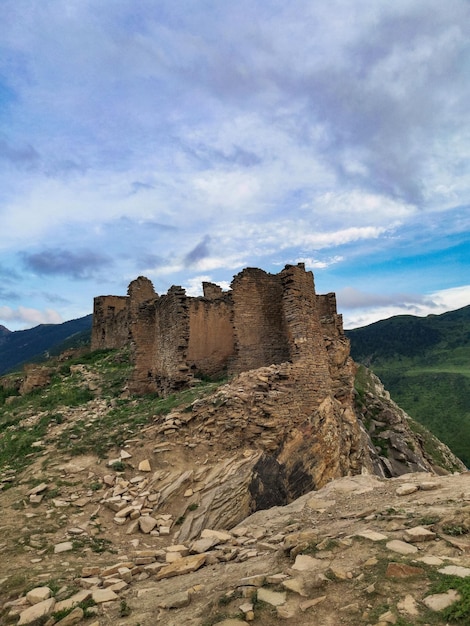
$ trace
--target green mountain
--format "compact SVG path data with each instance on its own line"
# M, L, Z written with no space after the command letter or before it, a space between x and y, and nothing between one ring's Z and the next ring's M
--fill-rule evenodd
M470 305L461 309L439 315L432 315L422 318L406 315L398 316L347 332L351 345L351 354L354 360L367 366L380 378L397 404L451 448L454 453L470 467Z
M10 331L4 327L0 327L0 375L10 371L28 362L43 360L46 356L59 353L67 348L87 344L90 340L92 320L92 314L60 324L43 324L31 329L19 331Z

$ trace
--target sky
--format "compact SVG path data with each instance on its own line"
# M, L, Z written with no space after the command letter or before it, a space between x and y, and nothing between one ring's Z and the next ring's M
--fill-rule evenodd
M159 295L175 284L198 296L202 280L226 286L244 267L258 267L275 274L288 264L303 262L314 274L317 294L334 291L347 329L399 314L432 315L470 305L470 1L466 0L292 0L236 0L2 0L0 39L0 324L13 331L91 314L95 295L126 295L128 283L141 274L151 279Z

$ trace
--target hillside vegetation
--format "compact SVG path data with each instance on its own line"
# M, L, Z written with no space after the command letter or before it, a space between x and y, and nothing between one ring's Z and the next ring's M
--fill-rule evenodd
M419 422L427 427L469 466L470 462L470 305L461 309L440 315L432 315L425 318L410 316L398 316L347 332L351 345L351 354L355 360L371 368L382 381L398 405Z
M274 626L289 620L299 626L374 625L393 622L399 626L469 624L470 599L469 573L469 477L436 440L395 407L376 377L363 366L356 373L355 404L362 435L371 439L363 451L383 459L386 466L397 467L393 452L417 461L422 444L432 465L442 468L442 476L421 470L391 479L361 471L328 481L325 487L313 492L305 481L306 460L310 466L321 457L325 440L308 445L329 417L327 411L311 416L292 437L280 472L262 450L277 450L296 417L281 421L277 412L286 393L291 407L299 406L298 389L287 376L289 363L245 372L230 381L200 382L169 397L130 395L127 385L132 366L128 349L75 353L0 379L0 508L2 512L2 540L0 544L0 624L64 625L171 626L208 626L249 623ZM271 488L283 490L283 475L291 463L305 494L289 503L242 514L246 502ZM347 439L348 422L340 432L343 455L352 452ZM451 593L451 604L435 606L436 595ZM25 392L19 378L37 380L37 387ZM334 449L331 441L323 461L328 462ZM416 439L405 436L409 429L420 436Z
M60 324L42 324L30 329L11 332L4 327L0 327L0 376L26 363L41 361L51 355L56 355L68 348L73 348L83 345L89 344L91 335L92 315L90 315Z

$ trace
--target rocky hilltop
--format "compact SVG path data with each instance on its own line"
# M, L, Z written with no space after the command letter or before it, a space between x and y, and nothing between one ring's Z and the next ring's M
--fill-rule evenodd
M465 467L450 451L396 406L377 378L352 362L333 294L315 296L312 275L296 265L273 277L250 269L237 277L229 294L207 285L204 298L190 300L177 288L158 298L144 278L133 283L129 295L105 315L111 296L99 299L93 353L68 354L43 366L28 366L22 375L1 378L0 495L2 526L0 577L1 621L16 624L92 624L233 626L246 623L277 624L290 619L292 624L445 624L448 615L441 613L446 601L456 616L469 599L465 578L470 572L466 558L470 487ZM225 381L202 381L204 375L231 374ZM207 321L219 328L213 338L206 339ZM276 307L265 307L267 295Z

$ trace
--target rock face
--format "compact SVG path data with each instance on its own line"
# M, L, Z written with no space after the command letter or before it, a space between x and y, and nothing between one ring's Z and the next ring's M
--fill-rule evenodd
M363 371L363 387L357 392L354 385L357 367L350 357L349 342L343 332L341 315L337 315L335 294L316 296L312 274L300 265L287 267L276 276L250 267L234 277L230 291L224 292L216 285L205 283L203 298L189 298L181 287L172 287L165 296L157 296L149 279L141 277L130 284L127 297L101 296L95 299L92 348L110 348L131 343L134 365L130 389L136 393L157 392L163 395L191 383L196 375L213 376L228 372L236 377L211 396L166 416L155 429L155 436L162 443L201 445L207 444L231 457L231 471L226 473L222 462L217 479L206 485L196 513L186 516L181 532L184 538L194 538L203 526L222 527L236 523L254 511L287 504L308 491L321 488L330 481L342 476L366 473L387 477L415 471L432 471L433 463L424 450L425 446L410 428L407 417L390 399L378 380ZM463 470L462 464L443 446L444 466ZM188 465L181 473L194 471L196 467Z

